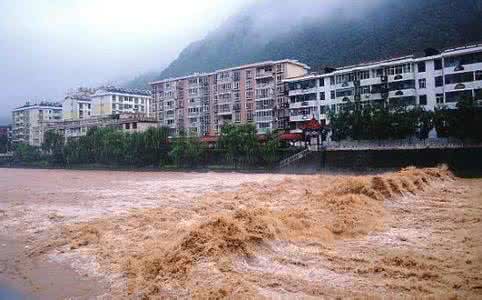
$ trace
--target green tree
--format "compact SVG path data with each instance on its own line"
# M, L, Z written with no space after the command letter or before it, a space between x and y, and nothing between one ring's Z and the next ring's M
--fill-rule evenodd
M10 147L9 145L9 141L7 136L6 135L2 135L1 137L0 135L0 153L6 153Z
M452 126L452 131L456 137L466 140L466 139L479 141L482 140L482 107L479 106L473 97L462 97L457 103L457 110L454 115L451 126Z
M281 145L278 134L268 134L267 136L267 140L265 144L261 145L261 156L265 164L266 164L270 167L274 167L273 166L280 158L280 153Z
M64 151L65 139L63 135L53 130L49 130L44 134L44 138L43 143L41 147L44 152L49 156L49 161L52 163L64 163Z
M227 124L222 129L218 144L221 149L225 150L226 160L233 163L236 169L239 164L251 165L258 160L259 148L259 142L257 138L255 125L249 124L239 125Z
M16 146L15 144L14 155L14 159L18 161L25 162L32 162L40 160L41 157L40 150L38 147L31 146L27 144L17 144Z
M193 168L199 165L203 156L206 152L206 148L204 144L200 141L198 137L192 137L186 136L185 132L181 132L174 140L169 156L174 162L178 167L185 167L185 166Z

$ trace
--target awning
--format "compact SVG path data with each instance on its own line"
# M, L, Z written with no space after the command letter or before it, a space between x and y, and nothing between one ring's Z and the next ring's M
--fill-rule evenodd
M218 141L219 137L217 136L204 136L200 138L201 142L208 143L216 143Z
M296 141L303 140L303 136L302 134L294 133L284 133L280 135L279 139L282 141Z

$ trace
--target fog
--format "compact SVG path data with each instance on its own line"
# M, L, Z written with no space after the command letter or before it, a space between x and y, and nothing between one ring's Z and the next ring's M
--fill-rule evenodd
M362 15L362 11L373 7L382 0L350 0L346 1L330 0L222 0L199 1L195 0L139 0L135 1L113 0L28 0L0 1L0 82L1 94L0 124L9 123L12 109L28 101L38 102L42 100L61 101L67 90L83 86L93 87L105 84L120 84L143 73L153 71L160 72L191 42L201 39L216 29L232 15L244 12L254 20L253 28L260 32L280 33L303 21L319 21L328 16L351 18Z
M35 102L43 100L56 101L62 100L67 90L83 86L96 86L109 83L118 84L147 71L161 71L188 43L202 38L210 31L216 28L231 15L255 0L211 0L207 1L189 0L140 0L134 1L112 0L0 0L0 84L1 94L0 124L10 123L12 109L28 100Z

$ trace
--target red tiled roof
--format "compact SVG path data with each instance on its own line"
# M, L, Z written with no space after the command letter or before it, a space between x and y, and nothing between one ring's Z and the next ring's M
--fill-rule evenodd
M321 129L321 124L313 117L311 120L306 122L304 126L304 129L314 130L318 130Z

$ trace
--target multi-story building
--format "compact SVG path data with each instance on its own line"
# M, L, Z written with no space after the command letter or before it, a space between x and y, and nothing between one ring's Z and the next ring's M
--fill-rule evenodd
M128 133L143 132L150 128L158 128L157 118L149 117L142 113L132 114L134 113L123 113L118 115L102 116L93 116L89 118L81 119L43 122L42 131L45 132L52 130L64 135L65 139L74 138L86 135L89 129L96 128L114 128Z
M91 114L91 98L82 96L72 95L68 95L70 96L66 96L62 104L63 116L63 120L74 120L81 119L90 118Z
M69 92L62 103L63 115L63 120L72 120L90 118L91 114L91 108L92 96L95 92L95 89L85 88L80 88L75 91Z
M91 116L106 116L124 113L140 113L149 116L151 112L151 92L143 90L127 89L111 87L101 87L92 95L91 108Z
M279 128L285 128L289 121L287 112L288 100L285 93L283 79L305 75L310 68L306 65L294 60L280 60L278 61L269 61L246 65L220 70L211 73L193 74L188 76L163 80L151 83L154 101L153 109L161 125L169 127L173 135L182 131L201 136L218 134L223 125L227 123L248 123L252 122L260 133Z
M26 104L13 110L12 115L12 138L14 143L26 143L33 146L41 146L43 139L42 123L50 121L61 120L62 116L62 105L58 103L44 102L37 104L30 104L28 101Z
M482 44L451 49L440 52L434 49L427 49L424 55L420 56L414 55L335 69L328 69L322 74L314 74L286 80L289 97L289 108L291 129L301 128L305 121L314 117L323 124L328 121L328 112L338 110L349 103L358 103L362 105L390 105L413 106L419 105L428 110L432 110L437 106L445 105L451 108L455 107L457 101L463 96L472 96L478 100L482 100Z

